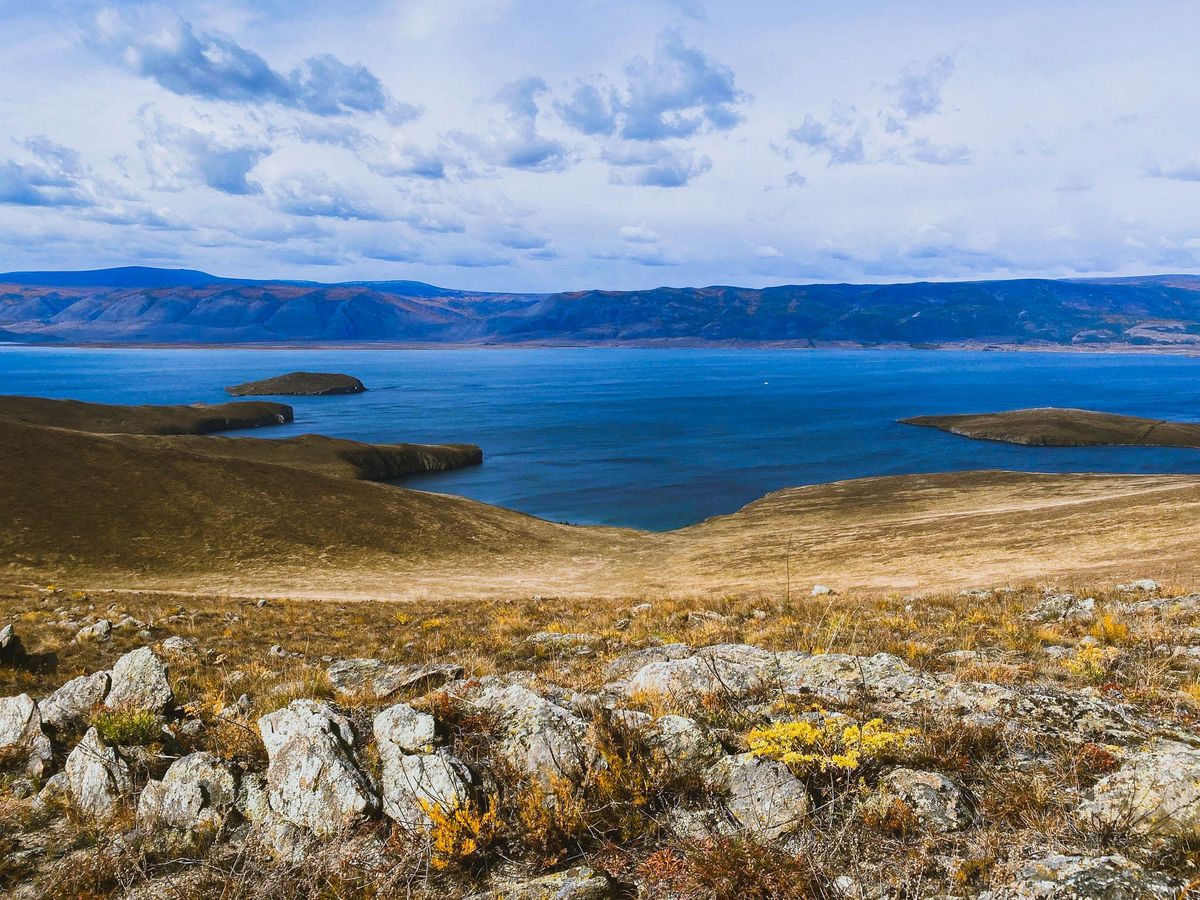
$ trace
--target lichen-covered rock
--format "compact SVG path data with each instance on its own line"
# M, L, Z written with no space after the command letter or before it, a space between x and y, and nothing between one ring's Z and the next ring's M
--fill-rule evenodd
M181 636L172 636L167 638L163 641L161 646L164 653L173 656L194 656L199 652L199 648L196 642L192 639Z
M1095 615L1096 602L1094 598L1081 599L1070 593L1053 593L1045 596L1025 617L1028 621L1039 622L1074 621L1086 622L1092 620Z
M137 709L159 714L172 703L173 695L166 668L156 654L148 646L126 653L114 665L111 671L111 685L104 704L110 708Z
M711 694L733 699L747 697L763 689L768 682L768 670L774 663L775 655L757 648L735 645L719 645L700 649L690 656L651 662L643 666L622 682L615 683L609 687L629 697L638 694L655 694L681 699L694 700Z
M1182 837L1188 839L1200 839L1200 750L1177 744L1162 744L1144 749L1130 756L1118 771L1100 780L1094 787L1093 800L1080 806L1080 814L1106 823L1127 826L1138 832Z
M0 631L0 666L17 666L26 662L27 654L20 637L16 634L12 624L7 624Z
M384 699L403 689L418 687L432 687L460 677L465 672L462 666L450 663L415 664L405 666L389 665L379 660L364 658L337 659L328 667L327 672L331 682L338 691L345 694L365 693L377 699Z
M603 639L600 635L589 633L536 632L525 637L525 643L535 649L562 654L585 656L594 654L596 648L603 645Z
M106 619L101 619L93 624L80 628L75 635L76 642L82 642L94 640L110 640L113 627L112 622Z
M615 886L605 873L584 865L561 872L532 879L507 880L494 883L488 892L472 896L471 900L608 900L616 896Z
M27 693L0 699L0 761L19 760L29 774L38 778L52 759L51 743L42 729L42 721L37 705Z
M653 757L661 764L689 771L702 769L714 763L722 754L721 745L709 735L707 731L691 718L677 715L666 715L655 720L644 730L643 735Z
M371 784L359 767L354 752L354 732L349 722L330 708L312 701L297 700L291 706L259 718L259 728L268 753L267 788L270 807L287 821L322 836L337 832L378 807L378 802Z
M937 833L956 831L970 826L977 820L973 805L965 792L949 778L938 773L920 771L901 767L891 771L883 778L883 786L903 801L913 810L919 823L930 831Z
M221 760L207 752L197 752L172 762L161 781L150 781L145 787L139 799L137 814L138 826L148 831L164 827L185 830L217 830L237 799L237 783L233 774Z
M680 659L690 656L693 652L690 646L679 643L672 643L624 653L612 660L605 668L605 679L610 682L623 681L648 664ZM644 604L648 611L650 604Z
M581 784L594 751L588 742L589 726L585 721L565 708L546 699L525 685L507 678L489 677L481 680L465 697L474 709L495 718L500 728L500 737L495 749L509 764L533 777L545 788L552 790L559 781Z
M390 753L428 753L436 739L436 722L431 715L417 711L408 705L401 703L388 708L376 715L373 721L373 730L381 756Z
M70 797L76 808L84 814L98 820L106 820L112 816L120 802L132 794L132 782L128 765L113 748L106 745L95 728L91 728L68 756L65 767Z
M840 654L808 654L797 652L779 653L780 685L785 694L818 700L830 704L846 703L865 696L882 706L904 706L940 695L944 690L944 685L934 677L921 673L891 654L879 653L869 657L863 657Z
M110 674L106 670L88 675L80 676L67 682L39 704L42 719L45 724L59 731L74 727L80 727L87 724L89 715L93 708L104 701L110 689Z
M1175 879L1142 869L1120 855L1093 857L1055 854L1033 861L1020 868L1010 883L982 895L981 900L1159 900L1178 897L1182 885Z
M722 759L712 770L712 785L726 794L725 807L740 826L750 832L768 839L778 839L797 830L811 809L806 787L785 764L775 760L742 754Z
M446 815L451 815L467 806L471 798L465 767L456 759L438 754L409 755L397 753L384 756L381 779L381 795L384 813L408 831L428 831L434 824L429 813L435 809Z

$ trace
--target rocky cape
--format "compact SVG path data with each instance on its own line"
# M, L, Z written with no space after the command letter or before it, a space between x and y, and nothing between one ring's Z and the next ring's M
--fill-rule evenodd
M489 345L766 346L997 344L1029 347L1194 346L1200 343L1200 276L1169 275L1119 279L992 281L879 285L819 284L750 288L719 286L618 291L590 290L551 293L487 293L447 289L411 281L323 283L222 278L187 270L127 268L82 272L20 272L0 274L0 341L141 344L331 343L364 342Z
M1200 423L1186 423L1070 408L1047 407L990 413L918 416L899 420L904 424L934 428L967 438L1035 446L1144 446L1200 448Z

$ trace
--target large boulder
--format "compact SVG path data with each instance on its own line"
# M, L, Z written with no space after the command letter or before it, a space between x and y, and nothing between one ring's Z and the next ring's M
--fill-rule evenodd
M148 646L126 653L114 665L111 671L111 686L105 701L106 706L113 709L136 709L158 714L164 711L174 700L166 668L156 654Z
M1106 823L1129 827L1138 832L1174 836L1193 840L1200 839L1200 750L1179 744L1162 744L1144 749L1132 755L1118 771L1100 780L1094 788L1092 801L1082 804L1080 814Z
M131 795L133 786L128 765L115 749L106 745L95 728L91 728L68 756L65 767L70 798L78 810L93 819L106 820L114 814L120 802Z
M207 752L197 752L172 762L161 781L150 781L145 787L138 802L137 817L139 827L150 831L163 827L188 831L195 830L216 831L237 799L237 781L233 774L221 760Z
M268 753L267 791L270 807L285 820L322 836L335 833L377 808L378 802L370 781L359 767L355 752L355 736L349 721L328 706L309 700L297 700L287 707L259 718L258 725Z
M1173 900L1180 895L1182 884L1176 879L1144 870L1119 855L1096 857L1054 854L1031 861L1020 868L1010 882L982 895L981 900L1158 900Z
M946 833L969 827L977 820L973 805L965 792L949 778L939 773L920 771L902 767L891 770L882 780L883 786L912 809L919 823L928 830L937 833Z
M588 740L589 725L577 715L545 698L524 684L507 678L489 677L480 680L464 699L477 711L495 718L501 732L496 747L498 755L517 770L533 778L545 789L553 791L561 781L573 785L581 783L587 771L593 751Z
M717 761L722 754L722 747L708 732L693 719L677 715L667 715L654 720L643 732L643 737L655 761L661 765L684 771L699 771Z
M806 698L814 698L824 703L834 705L851 702L865 695L877 703L885 705L904 705L926 700L944 691L944 685L935 678L918 671L891 654L881 653L866 657L838 654L808 654L799 652L779 653L780 683L785 694Z
M561 872L532 879L518 879L498 881L486 893L474 895L470 900L609 900L617 895L615 885L603 872L585 866L581 866Z
M649 662L620 682L610 684L609 689L631 697L641 694L661 695L687 701L695 701L707 696L715 695L730 699L742 699L759 692L768 685L774 674L775 654L753 647L738 645L717 645L698 650L691 656Z
M389 665L379 660L367 658L349 658L334 661L327 670L330 681L339 692L345 694L366 694L376 699L385 699L401 690L420 687L429 688L463 676L464 670L462 666L451 663L414 664L405 666Z
M605 668L605 678L610 682L623 681L651 662L662 662L681 659L692 655L693 650L690 646L680 643L671 643L625 653L613 659Z
M468 805L471 798L468 771L457 759L429 752L435 739L436 723L432 716L414 710L405 704L398 704L379 713L374 719L373 729L382 766L380 791L384 813L409 831L426 831L434 824L429 813L435 808L447 816Z
M0 699L0 762L6 763L17 762L31 775L39 778L52 758L51 744L42 728L42 721L37 705L27 693Z
M39 704L43 722L58 731L86 725L92 709L104 701L110 689L110 674L106 670L92 674L80 676L67 682Z
M767 839L781 838L797 830L810 810L810 800L805 786L783 762L747 754L723 758L712 770L713 786L726 793L725 806L739 826L749 832Z

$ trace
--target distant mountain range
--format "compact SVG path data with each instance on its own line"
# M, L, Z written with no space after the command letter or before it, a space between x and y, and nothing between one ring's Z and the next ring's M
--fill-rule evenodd
M1200 276L1166 275L1111 279L1031 279L879 285L811 284L754 289L724 286L617 291L596 290L539 294L464 292L411 281L322 283L221 278L197 271L132 267L102 270L0 273L0 342L187 344L241 343L362 342L493 345L757 346L960 345L1200 345Z

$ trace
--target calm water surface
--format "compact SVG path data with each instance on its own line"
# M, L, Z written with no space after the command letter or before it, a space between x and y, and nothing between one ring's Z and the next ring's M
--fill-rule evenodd
M296 408L295 424L254 433L263 437L315 432L368 441L471 442L485 449L483 467L406 479L410 487L469 496L559 521L669 529L726 513L781 487L865 476L997 467L1035 471L1200 472L1200 451L1147 448L1031 448L979 442L895 423L902 416L1054 405L1073 406L1159 418L1200 421L1199 360L1179 357L970 352L624 350L213 350L61 349L0 347L0 392L118 403L178 403L228 400L222 386L296 370L339 371L362 378L370 392L352 397L281 398Z

